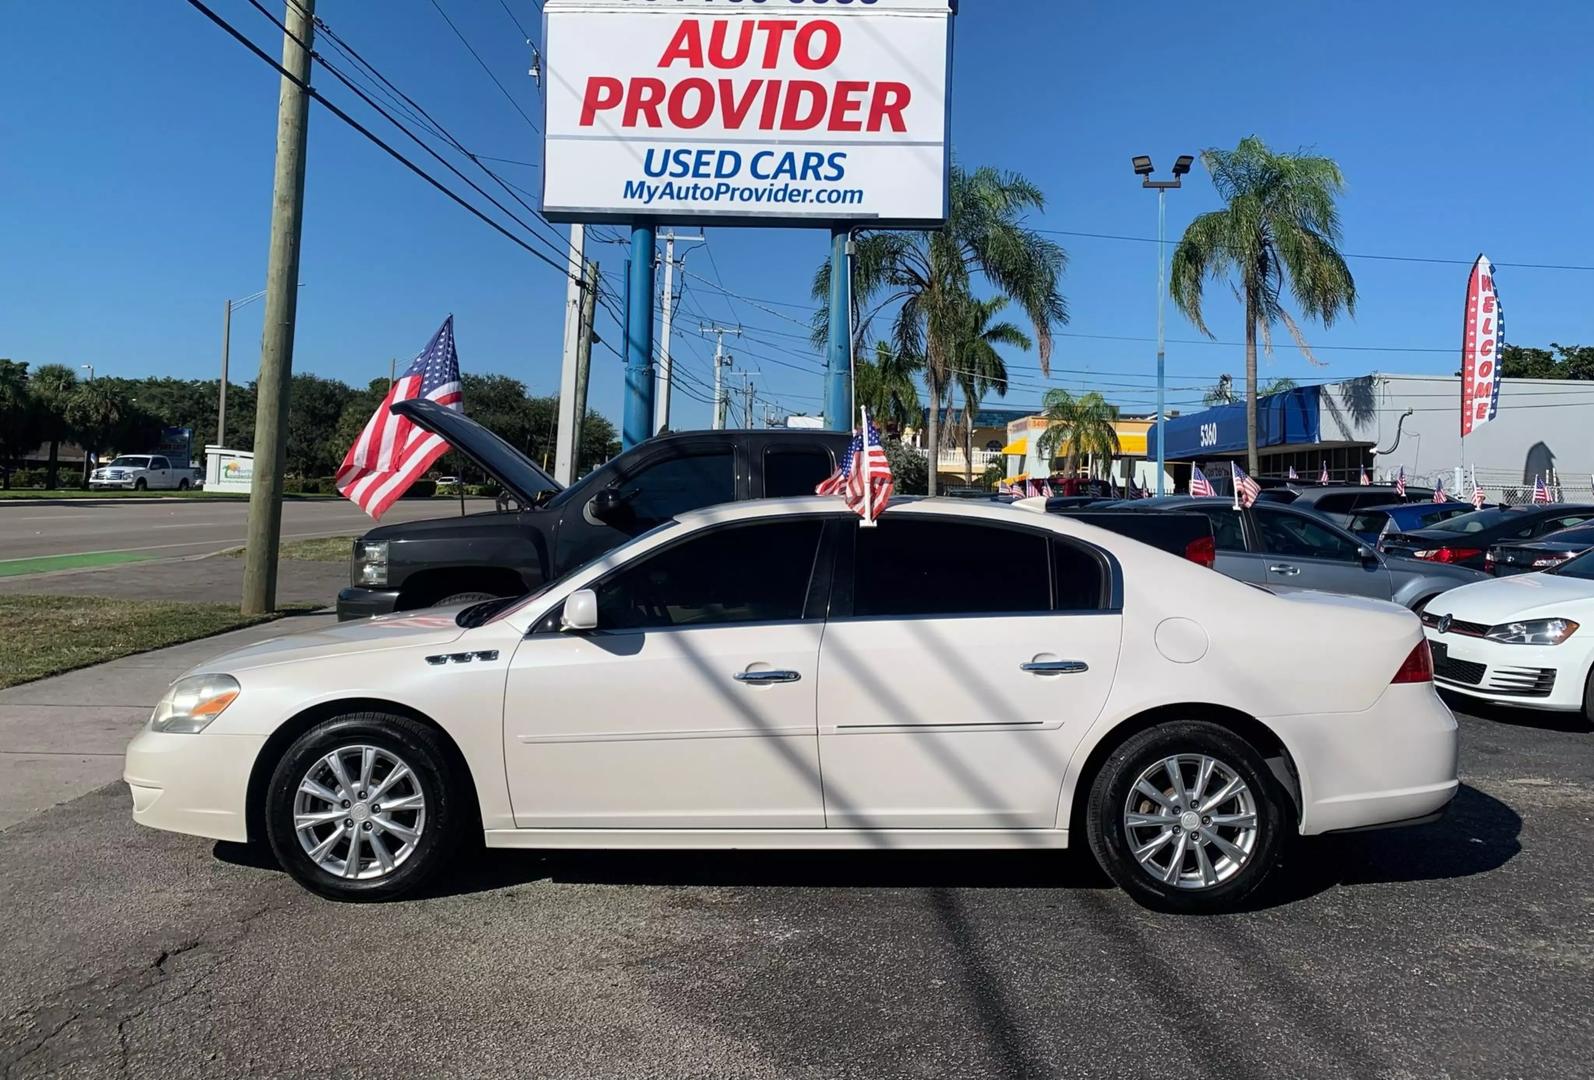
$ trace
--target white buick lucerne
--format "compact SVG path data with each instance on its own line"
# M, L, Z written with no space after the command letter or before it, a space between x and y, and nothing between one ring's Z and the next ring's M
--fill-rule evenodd
M125 771L138 823L228 841L264 841L303 885L337 899L386 899L414 889L475 835L492 848L1061 848L1084 840L1116 882L1148 906L1187 913L1231 908L1265 881L1293 836L1434 819L1456 793L1457 725L1434 689L1429 649L1416 615L1387 603L1308 592L1279 596L1071 519L958 501L898 501L869 529L830 498L745 503L690 512L524 598L357 622L249 647L214 659L176 681L127 752Z

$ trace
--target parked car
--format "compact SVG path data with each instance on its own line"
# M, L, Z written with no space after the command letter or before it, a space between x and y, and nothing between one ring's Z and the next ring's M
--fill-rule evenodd
M1385 551L1428 561L1485 570L1487 549L1497 544L1536 539L1556 531L1594 520L1594 506L1566 504L1503 506L1460 515L1427 527L1387 537L1384 542Z
M443 438L501 484L503 490L496 511L387 525L372 529L354 543L349 586L339 593L336 613L343 619L522 595L686 510L742 499L808 494L835 469L850 437L846 433L774 429L685 432L650 439L595 470L566 490L515 448L461 413L421 399L394 404L393 410Z
M1386 528L1392 533L1414 530L1474 511L1472 503L1451 501L1443 503L1429 501L1387 504L1358 510L1349 515L1345 528L1366 542L1377 544L1384 537Z
M1216 546L1216 569L1229 576L1280 591L1315 590L1359 595L1392 601L1417 611L1441 592L1485 578L1481 572L1383 553L1319 516L1288 506L1258 501L1251 509L1236 511L1227 499L1173 496L1120 504L1121 511L1170 510L1203 513L1211 520Z
M1541 540L1510 542L1493 545L1485 552L1485 569L1498 577L1544 570L1556 567L1594 548L1594 524L1585 524L1545 534Z
M1291 837L1434 819L1457 792L1457 725L1431 683L1430 653L1417 619L1387 604L1318 594L1272 595L1069 518L956 499L897 502L868 530L833 497L739 502L679 515L525 598L348 624L255 645L211 660L175 682L127 751L125 770L137 823L229 841L265 840L285 869L306 887L337 899L389 899L420 886L475 834L490 847L532 848L1041 849L1087 844L1111 877L1143 904L1182 913L1230 909L1266 883Z
M1594 554L1587 553L1541 573L1497 578L1453 591L1421 616L1434 652L1436 676L1442 688L1471 697L1520 707L1577 712L1594 721Z
M1037 512L1065 514L1075 521L1096 526L1189 560L1208 568L1215 567L1216 549L1211 525L1202 515L1178 513L1118 513L1111 505L1097 499L1094 505L1066 505L1072 497L1055 497L1051 499L1026 499L1014 504L1020 508Z
M1295 481L1281 487L1263 488L1260 501L1283 504L1316 513L1341 527L1349 525L1351 513L1363 509L1401 503L1423 502L1432 505L1433 488L1408 485L1404 496L1397 495L1392 484L1353 485L1347 484L1315 485Z
M200 486L201 478L196 469L174 467L169 458L158 454L144 455L119 455L105 466L96 468L90 473L89 486L91 490L184 490Z

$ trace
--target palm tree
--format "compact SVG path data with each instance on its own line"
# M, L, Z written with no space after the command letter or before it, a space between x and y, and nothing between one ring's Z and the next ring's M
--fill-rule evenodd
M996 296L989 299L966 298L965 312L953 350L953 362L949 371L952 381L961 392L963 403L963 442L967 483L973 484L974 474L972 458L974 418L986 393L992 390L1004 398L1009 385L1005 363L996 346L1001 345L1026 350L1033 346L1030 337L1014 324L1006 321L992 322L1008 304L1006 297Z
M1171 294L1176 304L1201 332L1213 337L1201 313L1205 280L1234 278L1234 288L1244 302L1248 461L1253 474L1258 471L1256 414L1257 386L1257 331L1271 354L1273 327L1281 321L1307 358L1315 361L1298 325L1281 304L1286 283L1302 312L1328 328L1341 313L1354 314L1355 284L1338 246L1341 233L1335 198L1344 190L1344 177L1333 159L1308 153L1276 154L1254 136L1248 136L1232 151L1205 149L1200 156L1227 208L1195 217L1177 246L1171 261Z
M78 386L77 374L73 369L61 364L46 364L34 371L30 379L31 394L39 412L38 421L48 445L46 488L52 490L58 487L59 457L60 443L70 435L71 430L66 418L67 404Z
M894 429L898 432L910 427L916 427L921 421L919 393L915 378L924 365L921 358L905 355L888 343L881 340L875 344L874 361L859 357L855 364L856 404L868 409L870 415L883 430Z
M86 459L90 452L99 453L122 421L127 410L121 394L109 380L99 379L81 383L66 404L66 420L82 441Z
M1203 396L1203 403L1208 406L1231 404L1238 400L1234 392L1232 376L1223 373L1215 385L1207 390ZM1281 376L1270 380L1259 387L1258 392L1259 398L1297 388L1299 382L1292 378Z
M874 318L891 309L891 340L902 355L924 357L928 404L927 451L931 463L938 457L940 410L948 389L963 304L977 275L1018 305L1034 326L1042 372L1049 373L1053 326L1067 322L1067 309L1059 288L1067 256L1060 245L1024 225L1025 214L1045 207L1041 189L1019 175L985 167L970 173L954 165L951 171L948 223L934 232L866 231L856 236L853 264L854 302L861 313L859 334L866 334ZM819 305L814 343L819 348L825 339L828 320L830 266L826 262L816 274L812 293ZM936 494L936 473L932 463L927 485L929 494Z
M1043 458L1051 458L1066 449L1067 472L1077 475L1079 460L1091 455L1099 461L1110 460L1120 447L1115 426L1118 410L1094 390L1076 398L1067 389L1055 388L1047 392L1043 400L1043 415L1048 421L1047 428L1038 441L1038 448Z

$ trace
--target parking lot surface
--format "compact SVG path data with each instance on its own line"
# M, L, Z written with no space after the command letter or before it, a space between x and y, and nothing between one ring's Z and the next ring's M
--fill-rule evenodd
M1422 828L1324 839L1300 845L1284 890L1248 913L1201 920L1152 915L1109 887L1084 854L486 854L468 857L430 896L389 906L337 905L310 895L247 849L136 828L121 785L107 786L0 832L0 903L9 929L0 938L0 1071L5 1077L138 1076L782 1077L1587 1077L1594 1038L1594 738L1583 725L1518 713L1463 717L1463 790L1444 822Z

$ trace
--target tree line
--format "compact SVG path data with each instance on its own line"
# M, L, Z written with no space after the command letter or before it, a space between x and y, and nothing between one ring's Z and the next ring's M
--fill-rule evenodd
M44 486L55 489L64 478L75 487L82 478L60 476L59 454L62 444L75 443L104 459L110 452L134 453L154 450L164 427L191 428L195 465L203 467L203 446L216 443L219 381L161 377L80 379L73 368L48 363L30 371L28 363L0 358L0 475L6 488L23 458L45 447ZM378 379L361 388L311 374L293 375L286 452L289 476L330 477L390 388L387 378ZM558 396L531 396L521 381L500 374L463 374L462 389L466 413L540 464L553 461ZM245 450L253 446L256 397L254 384L229 384L227 392L226 444ZM615 426L595 411L587 412L578 464L582 472L610 458L620 449ZM479 477L479 469L446 458L439 464L468 477Z

